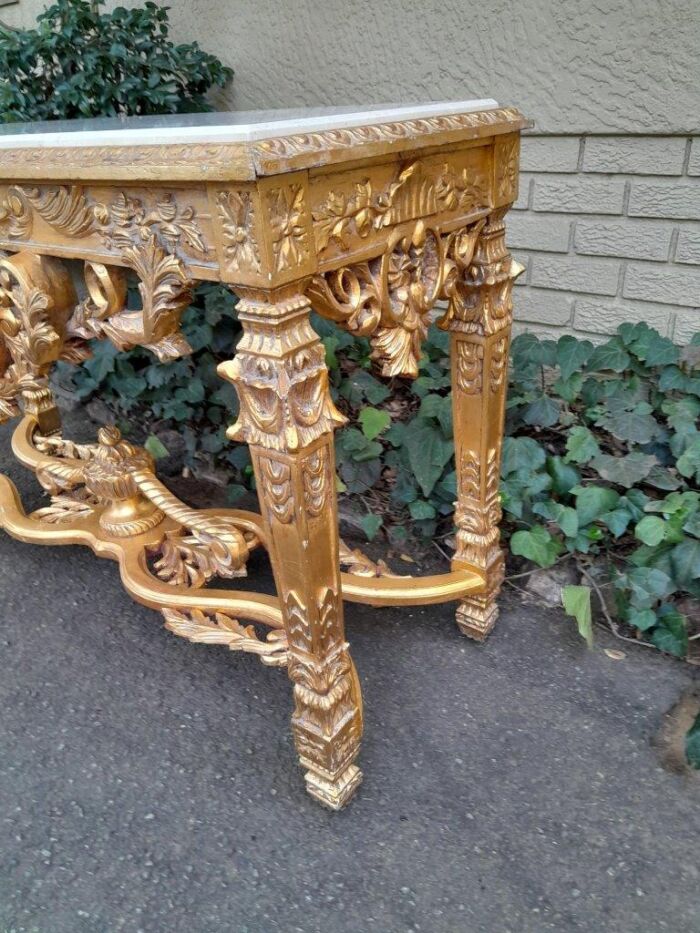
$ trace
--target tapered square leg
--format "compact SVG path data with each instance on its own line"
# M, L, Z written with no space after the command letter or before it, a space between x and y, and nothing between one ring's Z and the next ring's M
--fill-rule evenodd
M499 524L501 517L499 486L512 310L512 285L522 269L507 253L503 218L507 207L493 211L483 228L459 235L451 248L458 273L452 286L449 309L441 325L450 330L456 467L458 478L458 498L455 517L457 546L452 568L474 567L486 576L485 592L463 600L457 611L457 623L462 633L482 642L494 626L498 613L496 599L504 576L504 559L499 544ZM468 241L469 236L475 236L473 252Z
M351 797L362 779L355 763L362 733L362 708L359 684L344 635L340 572L333 439L333 429L344 421L334 406L329 393L324 348L309 323L309 301L295 293L273 293L268 300L242 300L238 306L238 316L245 330L234 360L221 366L220 373L235 383L241 401L240 419L229 433L232 438L246 439L250 446L271 561L284 616L289 645L288 672L294 686L293 734L310 794L332 809L340 809Z

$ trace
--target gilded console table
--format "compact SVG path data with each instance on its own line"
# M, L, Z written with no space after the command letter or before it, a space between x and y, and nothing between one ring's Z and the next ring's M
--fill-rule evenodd
M0 526L20 540L42 544L82 544L118 562L124 586L135 599L162 612L170 631L195 641L256 653L266 665L285 665L294 688L293 733L310 794L336 809L350 798L362 778L356 764L363 718L359 683L344 634L343 599L380 606L458 601L457 622L463 633L482 640L494 624L504 561L498 543L498 484L513 282L521 270L504 245L504 216L517 195L520 131L527 123L517 111L488 100L361 112L340 110L78 122L0 127L0 418L20 416L12 449L50 495L50 504L27 516L12 481L0 476ZM375 362L384 376L415 376L429 317L444 302L440 325L451 332L458 487L456 552L450 573L426 578L391 577L339 546L332 437L344 421L330 397L323 347L308 321L310 308L371 341ZM189 352L178 325L195 280L223 281L238 295L243 337L218 372L239 391L240 414L227 436L250 445L262 512L192 510L158 481L150 455L105 426L94 444L79 445L64 437L48 379L54 361L81 362L91 338L106 338L122 349L145 345L163 362ZM269 550L278 597L225 588L221 581L244 575L247 555L257 545ZM141 308L128 305L127 273L138 278ZM64 259L83 262L79 285Z

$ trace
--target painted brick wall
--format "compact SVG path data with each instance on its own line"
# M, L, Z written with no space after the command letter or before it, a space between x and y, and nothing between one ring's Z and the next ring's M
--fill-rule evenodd
M572 331L595 339L613 333L620 322L644 320L681 344L700 328L700 137L668 136L559 136L529 135L523 138L520 197L508 217L508 242L515 257L526 266L515 295L515 314L519 328L556 335Z

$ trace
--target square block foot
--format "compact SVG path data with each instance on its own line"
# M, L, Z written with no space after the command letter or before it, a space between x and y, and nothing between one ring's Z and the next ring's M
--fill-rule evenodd
M309 794L325 806L336 811L344 807L349 801L359 786L362 780L362 773L356 765L350 765L345 770L335 781L328 781L315 772L307 771L305 778Z
M457 626L462 634L479 642L484 642L494 627L498 617L498 607L494 605L486 611L468 604L463 604L458 607L456 615Z

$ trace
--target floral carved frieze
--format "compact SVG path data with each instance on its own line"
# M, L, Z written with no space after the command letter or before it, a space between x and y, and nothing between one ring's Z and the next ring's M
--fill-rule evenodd
M82 186L46 186L34 187L13 185L7 188L0 198L0 234L6 234L9 239L24 240L32 235L35 217L39 218L52 229L70 239L82 238L96 235L110 251L119 251L136 240L156 236L166 250L205 261L211 256L212 247L206 243L204 234L194 208L190 205L182 205L172 193L161 193L154 198L133 197L123 191L116 191L110 203L98 199L86 192Z
M407 221L440 213L467 212L488 207L490 196L486 162L479 165L455 167L447 163L435 165L418 160L403 168L395 179L386 184L369 176L356 181L351 191L332 190L323 201L312 209L317 249L323 252L333 240L343 249L352 244L353 238L363 240L374 231L394 226Z
M179 331L180 317L191 298L191 282L185 265L189 261L208 261L213 254L194 207L180 202L173 194L165 192L153 197L135 197L117 189L108 200L99 200L80 186L57 186L31 187L9 186L0 202L0 237L3 233L17 245L35 234L36 219L63 237L92 245L95 241L138 275L142 309L128 311L126 281L120 267L86 262L87 298L75 307L74 315L66 325L66 335L70 338L108 337L120 350L140 345L152 350L161 360L169 360L188 353L190 348Z

